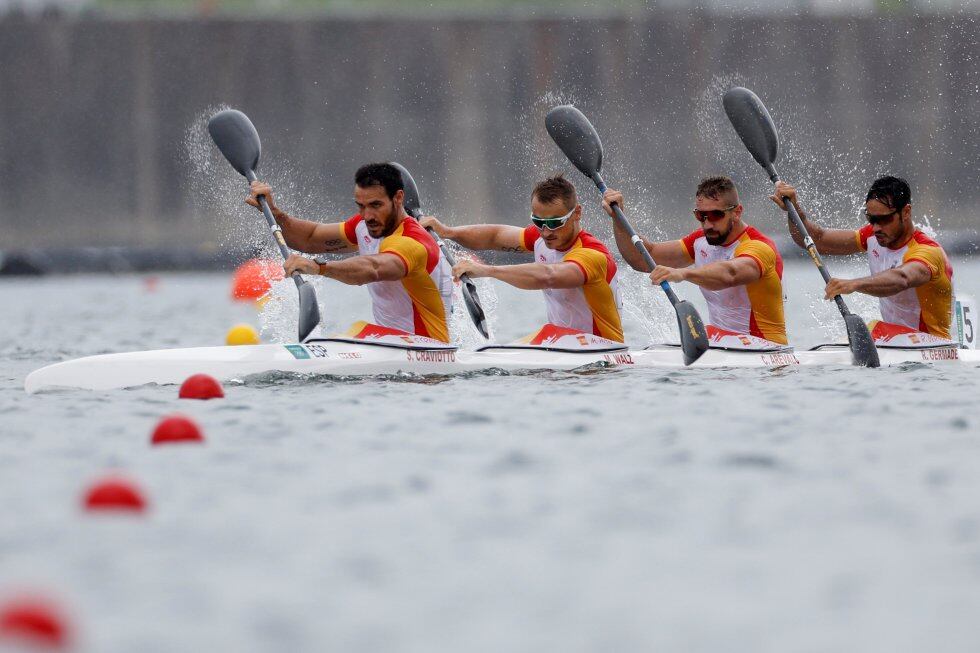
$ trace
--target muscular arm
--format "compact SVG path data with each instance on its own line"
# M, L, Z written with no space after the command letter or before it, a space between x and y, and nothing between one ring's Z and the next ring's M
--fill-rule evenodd
M436 230L441 237L452 239L465 248L475 250L495 250L515 252L521 252L525 251L522 246L523 229L512 225L481 224L477 225L467 225L452 227L441 225Z
M827 285L828 293L836 289L831 287L836 281L841 287L836 290L841 293L858 292L877 297L888 297L908 289L920 286L928 282L931 278L931 273L926 265L917 261L911 261L899 267L884 271L877 274L852 280L833 280Z
M290 216L280 209L275 209L272 214L280 226L287 245L294 250L314 254L352 251L356 248L344 238L342 233L343 223L324 224L295 218Z
M680 241L652 242L640 236L642 243L658 265L666 265L672 267L684 267L692 263ZM614 232L617 246L624 259L633 269L643 272L650 271L641 253L635 246L626 230L619 225L618 221L614 221Z
M583 286L585 282L585 276L580 267L573 263L563 262L554 264L531 263L525 264L496 266L482 265L467 266L471 276L495 278L521 289L573 288Z
M400 280L406 276L407 270L404 261L397 255L389 254L378 254L365 256L356 256L340 261L333 261L319 264L319 274L334 279L350 285L362 285L370 282Z
M804 212L800 209L799 214L816 247L818 252L822 254L837 255L853 254L862 251L858 245L854 230L827 229L806 218ZM796 228L791 219L787 218L788 230L794 242L800 247L804 246L803 236Z
M759 266L754 259L747 257L740 257L725 261L721 261L694 268L686 268L678 271L683 279L709 290L720 290L754 282L761 278L761 272Z

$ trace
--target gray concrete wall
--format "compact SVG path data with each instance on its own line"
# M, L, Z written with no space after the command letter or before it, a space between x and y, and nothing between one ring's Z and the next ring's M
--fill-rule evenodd
M685 12L586 18L346 18L284 21L35 19L10 16L0 22L0 248L44 245L221 243L234 236L236 220L252 218L237 208L242 181L208 154L187 155L203 146L199 119L217 106L231 105L249 114L264 140L262 171L282 187L284 207L320 220L347 216L354 168L365 161L395 159L408 166L420 182L425 203L454 222L497 219L518 223L525 219L532 180L556 169L582 180L558 154L543 129L543 115L552 104L572 100L593 119L606 145L607 181L628 191L634 213L647 230L672 236L693 226L688 214L694 184L703 173L722 172L734 175L757 222L774 229L780 217L765 205L766 179L733 137L720 109L720 93L731 84L749 85L765 99L784 136L783 174L800 180L809 200L834 224L852 221L869 182L882 171L900 174L912 181L916 210L942 229L971 228L980 205L978 117L980 113L980 25L969 17L833 18L732 18ZM583 182L582 200L595 201Z

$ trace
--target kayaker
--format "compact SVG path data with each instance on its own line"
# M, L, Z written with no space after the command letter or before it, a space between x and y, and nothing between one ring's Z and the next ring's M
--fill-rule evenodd
M582 206L578 203L575 187L561 175L537 183L531 194L531 223L526 227L496 224L483 224L449 227L430 215L421 218L421 225L434 229L441 237L452 239L467 249L533 252L534 263L509 265L489 265L470 260L458 261L452 272L456 280L462 275L495 278L521 289L539 289L543 291L549 324L595 335L618 342L625 341L619 312L621 303L616 275L617 267L605 244L581 228Z
M292 217L277 207L271 186L259 180L253 181L245 203L258 208L258 195L264 195L289 247L298 251L313 254L358 251L359 255L341 260L321 263L297 254L290 256L283 265L287 276L297 271L303 274L321 275L352 285L367 284L372 300L374 318L378 326L449 342L449 318L452 296L451 270L432 237L403 209L404 187L400 172L387 162L364 165L355 172L354 200L359 212L344 222L324 224Z
M709 337L719 333L749 335L783 345L788 344L784 315L782 282L783 262L775 244L760 231L743 221L743 210L734 181L724 175L702 179L696 191L693 217L703 226L679 240L653 242L641 237L642 242L658 265L650 271L626 231L614 221L614 232L618 248L629 265L638 271L649 272L653 283L687 281L699 286L709 308ZM611 205L615 203L625 210L623 193L609 188L603 196L603 209L613 217Z
M790 184L778 182L771 198L781 209L786 210L784 198L788 198L796 208L819 252L828 255L847 255L867 251L871 275L855 279L832 278L825 288L825 299L857 292L878 297L883 321L872 323L872 334L875 339L888 338L898 333L921 332L949 340L953 304L952 267L942 247L913 223L910 186L903 178L884 176L874 181L866 196L864 214L868 224L857 230L824 228L807 218L799 204L797 190ZM789 230L794 241L802 247L803 237L790 222Z

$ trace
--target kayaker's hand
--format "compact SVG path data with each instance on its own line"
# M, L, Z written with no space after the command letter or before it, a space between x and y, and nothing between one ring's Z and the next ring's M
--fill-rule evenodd
M782 181L777 181L775 187L775 193L769 197L783 211L787 210L785 199L789 199L800 213L800 208L798 202L797 190L792 186Z
M486 271L488 266L469 260L459 260L452 270L453 280L459 283L461 275L468 274L471 278L476 278L486 276Z
M427 229L431 228L442 238L448 238L449 228L433 216L426 216L424 215L419 218L419 222L422 227Z
M245 203L262 211L258 199L259 196L264 196L271 210L274 214L279 210L274 200L271 186L268 184L259 180L256 180L250 183L250 194L244 199Z
M603 194L602 206L606 213L611 217L615 217L611 204L618 204L621 210L625 211L624 197L620 191L612 189L607 189Z
M300 255L293 254L284 262L284 266L286 277L291 276L295 271L304 274L315 275L319 274L319 265L316 261Z
M657 265L649 276L654 285L658 285L665 281L670 282L680 282L686 279L686 268L673 268L661 265Z
M846 295L856 291L856 284L854 280L832 278L827 284L825 288L825 300L831 300L837 295Z

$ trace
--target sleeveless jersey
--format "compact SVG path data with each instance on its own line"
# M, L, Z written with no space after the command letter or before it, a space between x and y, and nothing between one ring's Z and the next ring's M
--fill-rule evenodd
M589 233L582 231L569 249L563 251L553 250L547 247L537 227L530 225L524 229L522 240L523 249L534 252L535 262L545 264L568 262L577 265L584 274L585 284L578 288L543 289L547 309L548 323L589 333L622 343L624 338L620 315L621 301L617 276L617 266L604 244Z
M680 241L685 251L696 267L711 263L744 257L751 258L757 265L762 275L759 279L751 283L721 290L700 289L709 307L709 322L720 329L755 336L781 344L788 344L785 326L782 285L783 261L774 243L754 227L748 226L736 240L727 246L709 244L701 229L696 230Z
M408 273L400 280L371 282L367 286L372 299L374 321L380 325L449 343L449 319L453 288L451 268L442 256L433 238L410 216L405 218L392 234L380 239L371 237L361 215L356 215L343 223L341 232L350 244L356 244L360 255L388 254L400 257Z
M867 251L870 271L872 275L915 261L927 266L931 280L920 286L908 289L891 296L878 298L883 321L900 325L943 338L949 338L953 304L952 267L942 247L917 228L905 245L893 249L880 245L873 234L873 226L868 225L855 232L858 247Z

